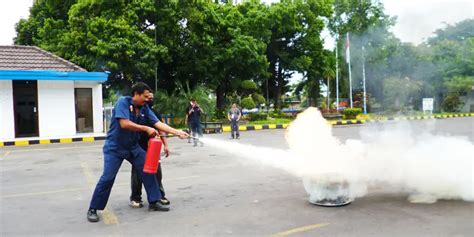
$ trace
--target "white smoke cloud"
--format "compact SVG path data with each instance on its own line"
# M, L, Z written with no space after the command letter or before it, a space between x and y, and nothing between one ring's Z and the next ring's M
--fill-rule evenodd
M368 129L362 131L360 140L348 140L344 143L332 135L332 128L321 115L317 108L310 108L298 115L297 119L288 127L286 137L290 150L260 147L250 145L238 144L207 138L202 140L209 146L213 146L227 151L233 154L284 170L291 174L306 180L305 186L309 194L314 198L333 198L339 195L347 195L354 198L366 195L370 187L384 186L389 185L392 191L407 192L411 194L409 201L431 203L439 199L460 199L468 201L474 201L474 144L466 138L431 134L428 130L424 132L415 132L406 124L399 123L395 128L388 128L381 130ZM349 187L340 189L340 193L321 192L317 185L313 186L307 182L330 183L348 184Z

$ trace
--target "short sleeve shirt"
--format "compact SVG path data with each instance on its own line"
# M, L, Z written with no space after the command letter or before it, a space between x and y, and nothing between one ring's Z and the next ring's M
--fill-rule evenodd
M240 109L236 108L238 109L235 109L235 111L232 109L230 109L230 111L228 113L231 118L231 120L237 120L238 118L241 114Z
M135 107L130 96L126 96L120 98L117 102L113 110L111 123L104 146L104 151L115 151L120 153L129 151L133 149L138 145L139 133L121 128L119 121L121 119L126 119L137 124L145 125L148 124L154 124L158 122L157 118L147 105L142 106L139 111L139 114L135 113Z

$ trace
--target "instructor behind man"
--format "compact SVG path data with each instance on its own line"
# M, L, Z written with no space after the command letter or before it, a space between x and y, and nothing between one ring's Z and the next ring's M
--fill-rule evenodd
M143 207L142 196L142 186L143 182L136 169L131 169L131 187L130 206L134 208L139 208ZM162 198L158 201L163 205L169 205L170 201L165 197L165 192L164 188L162 184L162 167L160 162L157 169L156 178L158 182L160 191ZM149 93L147 99L147 104L153 113L158 119L160 121L162 121L161 115L158 111L154 109L154 98L153 93ZM148 149L148 141L149 139L147 134L141 131L139 139L139 143L140 147L147 151ZM160 131L162 143L164 148L165 156L168 157L169 155L169 150L167 141L166 137L166 133ZM147 126L154 126L151 124L147 124Z

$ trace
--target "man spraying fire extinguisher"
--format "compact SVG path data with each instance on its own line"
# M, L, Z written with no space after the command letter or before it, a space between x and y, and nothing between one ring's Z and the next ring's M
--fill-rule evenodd
M103 149L104 159L104 165L103 172L97 184L92 197L87 214L88 221L93 222L99 221L98 210L103 210L107 203L115 178L124 159L130 162L142 178L145 188L149 205L148 209L151 211L167 211L170 209L162 205L159 201L162 197L154 174L147 174L143 172L144 161L146 153L138 144L138 136L137 132L145 132L151 137L156 137L158 130L176 135L183 139L189 136L187 133L173 128L159 121L146 104L147 97L151 90L147 84L139 82L133 86L131 96L121 97L117 102L113 111L111 123ZM139 124L145 124L144 120L150 121L154 128Z

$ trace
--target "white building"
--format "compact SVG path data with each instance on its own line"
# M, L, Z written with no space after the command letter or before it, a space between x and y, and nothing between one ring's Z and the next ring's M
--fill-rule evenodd
M102 72L88 72L83 68L34 46L0 46L0 142L14 141L20 138L56 139L77 137L82 134L103 133L102 96L102 87L101 83L107 80L107 74Z

